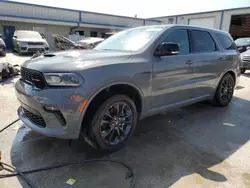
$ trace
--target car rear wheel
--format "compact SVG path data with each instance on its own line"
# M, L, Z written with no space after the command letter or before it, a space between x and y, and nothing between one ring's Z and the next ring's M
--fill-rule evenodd
M227 73L221 80L216 91L213 101L213 103L219 106L226 106L230 103L233 96L234 91L235 83L233 76L231 74Z
M6 51L4 51L0 54L5 57L6 55Z
M241 68L241 74L245 73L246 69L245 68Z
M125 95L114 95L106 100L97 110L93 118L92 118L88 132L89 138L94 146L104 151L113 152L122 148L125 144L128 139L133 133L136 127L137 119L137 114L136 107L132 99L131 99Z

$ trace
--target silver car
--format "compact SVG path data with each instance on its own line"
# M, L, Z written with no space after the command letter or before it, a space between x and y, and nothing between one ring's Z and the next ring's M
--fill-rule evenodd
M13 50L19 53L19 54L24 53L34 53L38 51L41 52L45 52L49 51L49 45L47 41L37 32L35 31L22 30L18 30L14 32L13 41Z
M42 134L49 136L68 139L77 139L81 133L91 145L105 151L114 151L123 147L127 140L133 133L136 127L137 121L143 118L175 108L181 107L202 101L209 100L219 106L227 106L231 100L240 75L240 57L233 40L229 34L222 31L182 25L161 25L157 26L147 26L129 29L118 33L112 36L98 45L92 50L67 51L55 53L49 53L27 61L21 66L21 78L15 85L17 97L22 105L18 110L19 117L27 127Z
M6 45L3 39L2 40L2 36L0 33L0 56L6 56Z

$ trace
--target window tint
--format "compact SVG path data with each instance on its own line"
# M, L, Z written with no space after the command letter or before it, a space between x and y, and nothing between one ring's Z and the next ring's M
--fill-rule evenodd
M235 45L230 38L224 35L216 33L216 35L223 48L226 50L236 50L236 46Z
M216 45L213 39L209 33L205 31L192 30L191 33L192 38L193 50L195 52L211 52L216 51Z
M188 34L187 30L182 29L178 29L173 31L161 42L173 42L178 44L179 46L179 54L181 55L188 54L189 52L189 41Z

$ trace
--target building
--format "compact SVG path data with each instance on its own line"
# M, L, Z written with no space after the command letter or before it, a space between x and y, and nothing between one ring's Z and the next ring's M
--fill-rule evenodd
M52 49L54 48L54 41L53 34L57 34L67 36L71 33L76 31L81 35L88 37L105 37L105 33L109 32L110 33L132 27L147 25L166 24L183 24L200 26L219 29L229 32L234 38L243 37L250 37L250 7L239 8L205 12L198 13L177 15L158 17L146 19L122 16L90 12L79 10L66 9L62 8L46 6L2 0L0 2L0 34L3 35L8 49L12 49L12 38L15 30L34 30L45 36Z
M160 21L164 24L184 24L191 25L200 26L218 29L226 31L230 33L235 39L241 37L250 37L250 7L245 7L241 8L238 8L222 10L206 12L195 13L191 14L173 15L172 16L156 17L150 19L155 19Z
M54 41L53 34L57 34L65 36L69 35L73 31L78 31L81 35L95 37L104 37L106 32L112 32L121 30L132 27L155 24L160 24L161 21L150 19L144 19L114 15L91 12L53 7L24 3L1 0L0 3L0 32L4 37L5 42L8 49L12 49L12 40L13 34L15 30L34 30L45 36L52 49L54 48Z

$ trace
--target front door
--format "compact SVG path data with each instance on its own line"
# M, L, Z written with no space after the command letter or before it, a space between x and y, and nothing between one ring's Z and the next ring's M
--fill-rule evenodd
M3 26L4 38L6 46L6 48L10 50L11 49L13 49L12 37L13 37L15 31L15 27L13 26Z
M194 85L192 65L189 63L193 61L193 55L190 54L190 48L188 31L185 29L170 29L166 31L166 34L160 42L173 42L179 44L179 54L169 56L157 57L153 65L152 91L152 100L151 104L152 108L166 107L169 106L181 104L182 102L186 102L192 99L194 90L195 90Z

